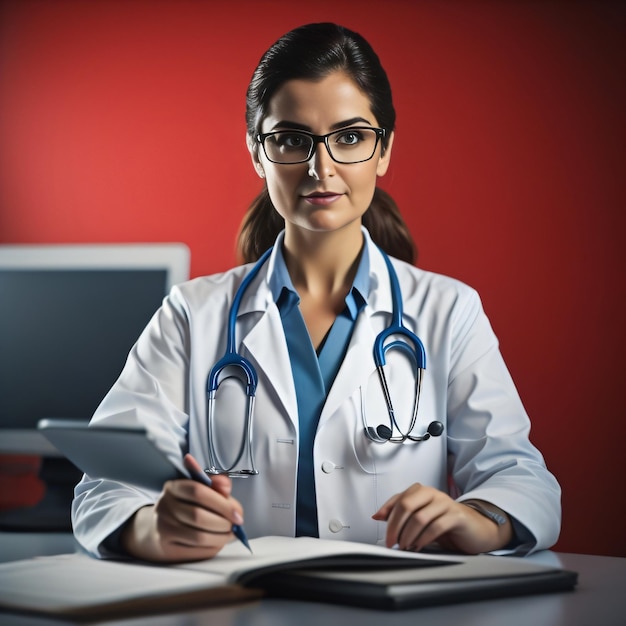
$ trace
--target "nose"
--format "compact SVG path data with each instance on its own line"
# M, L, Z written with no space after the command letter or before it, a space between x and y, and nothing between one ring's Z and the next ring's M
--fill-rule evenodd
M316 146L314 151L308 163L308 175L315 180L322 180L329 176L335 175L335 163L332 159L326 146L325 143L320 141Z

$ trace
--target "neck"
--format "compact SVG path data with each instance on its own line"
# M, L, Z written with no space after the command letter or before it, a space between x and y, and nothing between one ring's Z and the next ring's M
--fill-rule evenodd
M291 229L286 230L284 242L284 251L287 267L294 286L300 295L308 294L316 298L344 298L351 287L358 267L358 262L364 241L359 222L349 227L328 233L324 233Z

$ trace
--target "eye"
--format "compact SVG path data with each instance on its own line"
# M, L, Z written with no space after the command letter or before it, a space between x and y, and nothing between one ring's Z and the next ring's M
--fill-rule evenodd
M281 132L273 135L271 138L278 147L285 149L295 149L308 148L310 141L309 137L300 133L292 132Z
M364 140L363 132L355 129L350 129L352 130L347 130L340 133L336 136L336 143L337 143L349 146L357 144Z

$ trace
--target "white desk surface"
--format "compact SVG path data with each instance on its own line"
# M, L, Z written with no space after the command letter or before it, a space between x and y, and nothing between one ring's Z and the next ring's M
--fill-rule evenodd
M390 626L416 624L427 626L594 626L626 626L626 558L545 552L529 557L535 561L576 571L580 574L576 591L457 604L392 612L362 609L336 605L268 599L238 605L162 615L98 622L110 626L323 626L358 624L362 626ZM22 533L0 532L0 561L10 561L40 555L73 552L76 546L71 535L55 533ZM70 626L73 622L0 612L0 626Z

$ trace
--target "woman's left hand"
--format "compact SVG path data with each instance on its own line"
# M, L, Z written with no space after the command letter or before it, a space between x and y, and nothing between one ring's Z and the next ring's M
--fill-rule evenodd
M505 524L499 525L473 509L454 500L447 494L434 488L416 483L404 491L391 497L372 517L379 521L387 521L386 544L389 548L397 544L400 549L418 551L432 543L436 542L446 549L471 554L476 554L504 548L511 540L513 533L511 522L505 512L498 510L507 520Z

